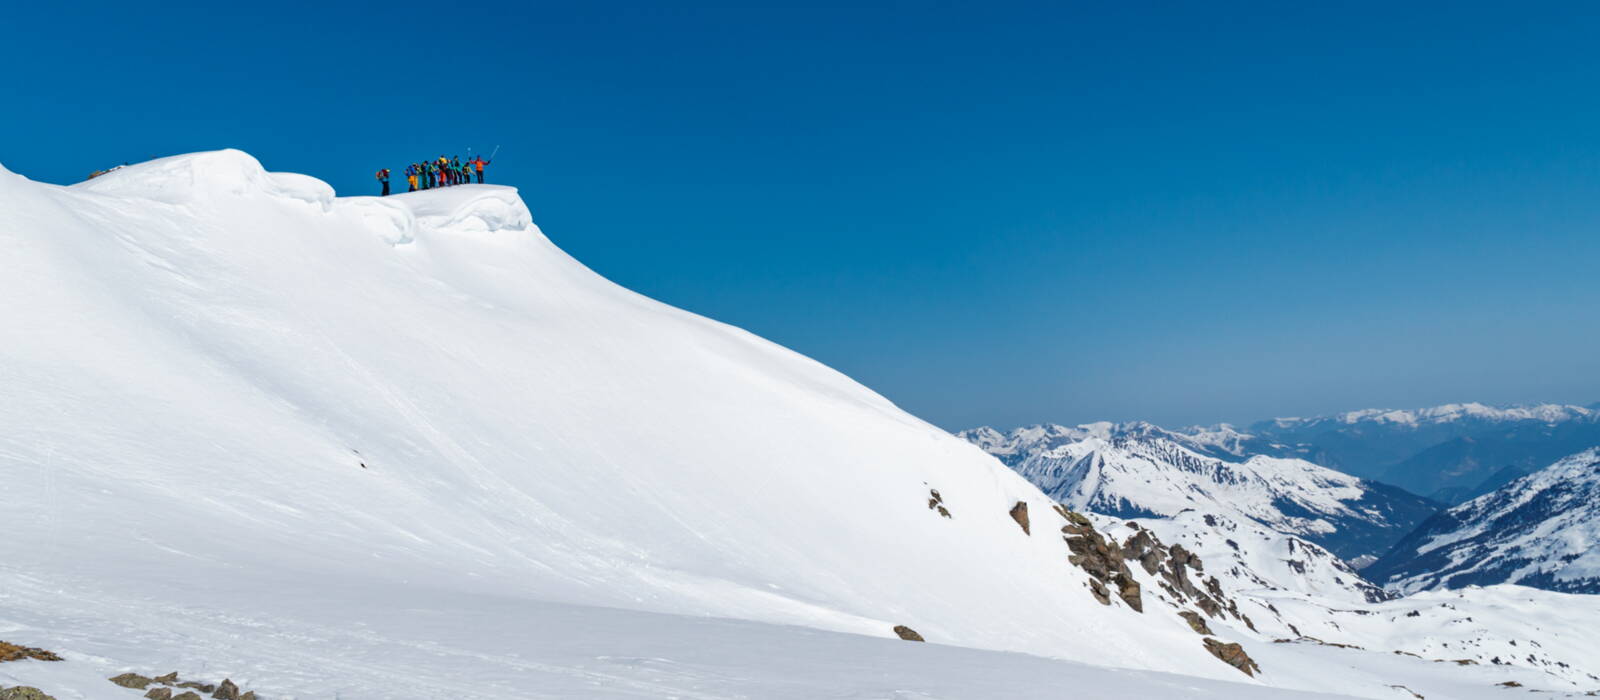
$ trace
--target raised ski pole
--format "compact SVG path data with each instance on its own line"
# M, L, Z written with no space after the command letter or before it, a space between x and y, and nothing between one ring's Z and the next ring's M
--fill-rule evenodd
M492 161L497 153L500 146L496 145L491 154L490 158L487 160Z

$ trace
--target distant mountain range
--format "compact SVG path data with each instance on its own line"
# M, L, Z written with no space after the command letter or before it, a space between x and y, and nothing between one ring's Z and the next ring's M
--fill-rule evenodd
M1272 447L1257 438L1224 428L1186 432L1169 431L1147 423L1098 423L1081 426L1040 425L1002 433L989 427L966 431L961 436L991 453L1067 507L1119 517L1172 517L1189 510L1254 522L1278 532L1301 537L1347 559L1361 562L1377 558L1441 506L1400 489L1322 467L1301 459L1256 455L1241 459L1234 454Z
M1363 573L1403 593L1428 589L1512 583L1565 592L1600 593L1600 521L1600 448L1592 448L1560 460L1537 472L1515 480L1497 490L1435 515Z
M1445 503L1458 503L1492 490L1565 456L1600 444L1600 403L1590 407L1552 404L1502 407L1467 402L1417 410L1370 409L1314 418L1282 418L1253 424L1243 433L1252 438L1248 454L1285 454L1284 450L1313 462L1362 477L1388 483Z

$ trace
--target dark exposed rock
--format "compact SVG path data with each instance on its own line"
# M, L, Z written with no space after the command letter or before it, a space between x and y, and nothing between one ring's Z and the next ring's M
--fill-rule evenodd
M1031 535L1027 503L1019 500L1009 511L1010 516L1018 523L1026 535Z
M893 630L899 638L906 641L924 642L925 640L918 632L904 625L896 625Z
M240 696L240 700L257 700L257 697L254 691L249 691L244 693Z
M109 679L112 683L122 687L143 690L153 682L153 679L138 674L130 673L124 673Z
M224 679L214 693L212 697L218 700L239 700L240 694L239 688L229 679Z
M937 511L942 517L951 518L952 516L950 512L943 504L942 496L937 489L930 489L929 494L928 509Z
M0 689L0 700L55 700L55 698L34 687L28 686L19 686L6 689Z
M0 662L15 661L25 659L32 659L44 661L61 661L60 657L54 653L43 649L23 646L0 641Z
M1197 634L1208 635L1212 633L1205 619L1200 615L1192 611L1182 611L1178 613L1189 625Z
M206 694L210 694L216 690L216 686L212 684L208 684L191 681L176 683L176 687L193 689Z
M1210 653L1229 665L1252 677L1261 669L1249 656L1240 644L1221 641L1207 636L1203 641L1206 648Z
M144 697L153 700L171 700L173 693L172 689L167 687L157 687L149 690Z
M1117 573L1112 578L1112 583L1117 586L1119 597L1131 608L1137 612L1143 612L1141 585L1127 573Z
M192 691L187 691L173 697L172 700L204 700L201 696Z
M175 671L174 671L164 675L155 677L153 680L158 683L171 684L177 683L179 679L179 674Z
M1110 605L1110 598L1109 593L1105 586L1099 579L1091 578L1089 582L1090 590L1093 597L1104 605Z
M1104 604L1110 605L1111 594L1106 585L1115 586L1117 596L1136 611L1143 612L1141 588L1126 565L1124 550L1098 532L1087 517L1056 504L1055 509L1069 523L1061 528L1061 532L1070 552L1069 563L1079 567L1091 576L1090 591L1094 598Z

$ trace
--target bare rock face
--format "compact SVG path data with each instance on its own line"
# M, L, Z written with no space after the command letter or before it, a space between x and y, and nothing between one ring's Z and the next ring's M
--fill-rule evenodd
M892 629L902 640L918 642L925 642L924 638L914 630L904 625L897 625Z
M1212 633L1204 617L1199 614L1192 611L1182 611L1178 613L1189 625L1196 633L1203 635L1208 635Z
M54 697L46 694L37 688L26 686L19 686L6 689L0 689L0 700L56 700Z
M1207 650L1225 663L1252 677L1260 670L1259 666L1251 659L1239 643L1228 643L1206 636L1204 643Z
M179 678L178 672L174 671L164 675L155 677L154 682L166 684L173 684L178 682Z
M153 682L153 679L137 674L131 673L124 673L117 676L112 677L108 680L114 684L122 687L140 690L146 689Z
M1110 605L1111 595L1108 586L1116 588L1116 595L1138 613L1143 611L1141 588L1127 567L1123 550L1096 530L1089 518L1057 504L1054 509L1068 522L1060 530L1071 553L1068 559L1070 563L1081 568L1091 576L1090 591L1094 598L1103 604Z
M1161 588L1177 603L1191 603L1211 617L1231 616L1239 620L1251 629L1255 629L1252 621L1238 611L1237 601L1228 596L1215 576L1203 577L1203 562L1199 556L1180 545L1164 546L1153 533L1131 522L1127 524L1137 530L1121 547L1123 558L1138 561L1147 573L1157 576ZM1204 587L1195 585L1195 579L1201 580Z
M240 689L229 679L224 679L215 692L212 697L218 700L240 700Z
M148 691L144 697L151 700L171 700L173 696L173 692L171 688L167 687L156 687Z
M173 697L172 700L204 700L201 696L192 691L187 691Z
M45 661L61 661L60 657L54 653L43 649L23 646L0 641L0 662L4 662L31 659Z
M1022 529L1026 535L1031 535L1027 503L1019 500L1011 509L1009 513L1012 518Z

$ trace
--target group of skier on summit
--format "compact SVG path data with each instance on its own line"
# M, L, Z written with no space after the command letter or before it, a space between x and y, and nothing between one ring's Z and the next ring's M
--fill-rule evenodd
M438 158L408 165L404 171L410 192L454 185L471 183L475 173L478 185L484 183L484 168L493 160L470 156L466 162L461 161L459 156L451 157L442 155ZM381 196L390 195L390 170L385 168L377 171L376 178L381 184Z

